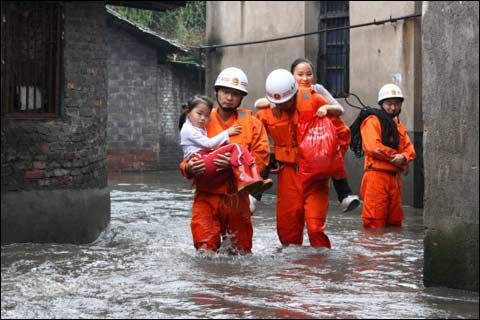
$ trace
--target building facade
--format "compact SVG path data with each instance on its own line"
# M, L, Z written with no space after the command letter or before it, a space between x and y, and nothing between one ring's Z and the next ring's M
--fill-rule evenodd
M55 3L33 2L2 2L2 62L2 66L1 161L2 165L1 206L2 243L21 242L60 242L83 243L93 241L110 222L110 195L107 185L106 158L107 90L107 64L105 6L104 2L85 3L75 2Z
M110 222L110 195L107 183L107 127L109 103L109 55L106 1L77 2L2 1L1 53L2 57L1 138L1 244L16 242L50 242L87 243L95 240ZM185 1L118 1L114 4L157 10L163 10L185 5ZM147 127L147 131L155 127L155 135L167 125L159 122L152 125L141 123L133 124ZM169 75L163 76L161 69L152 69L158 78L173 78ZM170 127L173 119L163 117ZM175 70L176 66L169 66L164 70ZM171 110L165 105L166 112ZM131 81L140 81L138 77Z
M108 79L107 164L108 170L112 172L177 169L183 157L179 142L178 120L182 111L182 104L186 103L190 97L202 91L203 68L196 64L170 61L167 55L179 53L190 54L186 48L129 21L108 8L107 27L108 69Z

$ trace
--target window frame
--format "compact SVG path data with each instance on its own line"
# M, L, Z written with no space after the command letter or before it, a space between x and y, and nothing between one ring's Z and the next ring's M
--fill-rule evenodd
M47 1L43 2L37 1L22 3L11 1L2 1L2 44L1 48L2 60L2 116L8 119L46 119L59 118L61 114L61 106L64 89L64 65L63 61L64 43L64 6L62 2ZM24 26L15 21L10 23L21 11L36 10L41 22L29 29L25 29L18 32L18 28L23 28ZM38 49L35 42L28 39L17 40L23 35L29 34L29 30L35 30L35 26L42 29L40 45L44 45L44 49ZM40 92L41 107L37 108L37 92ZM26 43L28 52L18 47ZM33 108L29 100L33 95ZM20 111L21 107L25 107L25 111ZM49 16L44 18L48 11ZM47 48L47 44L53 46ZM20 102L23 96L24 101ZM29 48L33 44L33 49Z
M344 30L321 32L319 35L319 51L317 61L317 79L325 88L331 92L334 97L345 97L349 91L349 66L350 59L349 55L350 35L349 28ZM320 1L319 31L320 30L349 26L349 1ZM339 58L343 54L345 58L344 62L336 63L336 65L328 65L328 47L344 48L339 56L338 51L335 57L337 62ZM343 81L340 81L341 90L337 86L333 87L329 80L329 70L343 70ZM338 41L340 32L343 32L343 42L335 41L333 44L328 42L329 36L333 36ZM329 10L329 6L338 6L344 4L344 11L333 11ZM332 22L336 26L331 26Z

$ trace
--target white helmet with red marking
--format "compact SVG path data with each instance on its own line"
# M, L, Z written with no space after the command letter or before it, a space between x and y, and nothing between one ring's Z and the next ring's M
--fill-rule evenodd
M284 69L276 69L270 73L266 80L266 96L268 100L272 103L276 104L280 104L285 102L291 99L296 93L298 89L298 86L292 74L288 71Z
M248 94L248 80L246 75L240 68L230 67L225 69L219 74L217 78L214 86L215 90L218 90L218 87L225 87L234 89L238 90L242 92L246 95Z

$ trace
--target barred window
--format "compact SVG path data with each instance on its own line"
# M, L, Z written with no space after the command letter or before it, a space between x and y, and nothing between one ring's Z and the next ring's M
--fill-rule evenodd
M2 112L8 118L47 118L58 117L60 110L60 96L62 92L63 74L63 7L60 3L52 2L28 1L23 2L1 1L2 17Z
M326 87L334 96L339 97L345 96L349 91L349 29L325 32L320 33L320 45L317 66L317 80ZM320 13L319 30L349 26L349 1L320 1Z

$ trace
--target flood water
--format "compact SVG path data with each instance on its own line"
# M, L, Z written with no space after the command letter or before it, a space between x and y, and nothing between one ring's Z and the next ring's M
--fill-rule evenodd
M337 204L331 201L326 231L332 243L332 250L309 248L306 235L304 247L289 247L282 250L276 235L275 218L275 196L266 194L253 217L254 231L253 254L246 256L230 256L223 254L197 254L193 248L190 229L190 214L193 192L177 171L145 174L128 174L110 177L112 207L111 226L95 243L87 245L31 244L15 244L1 247L1 318L479 318L478 293L441 288L425 289L422 283L423 251L423 234L422 211L406 207L406 221L403 229L395 229L372 233L361 228L360 209L348 214L341 213Z

